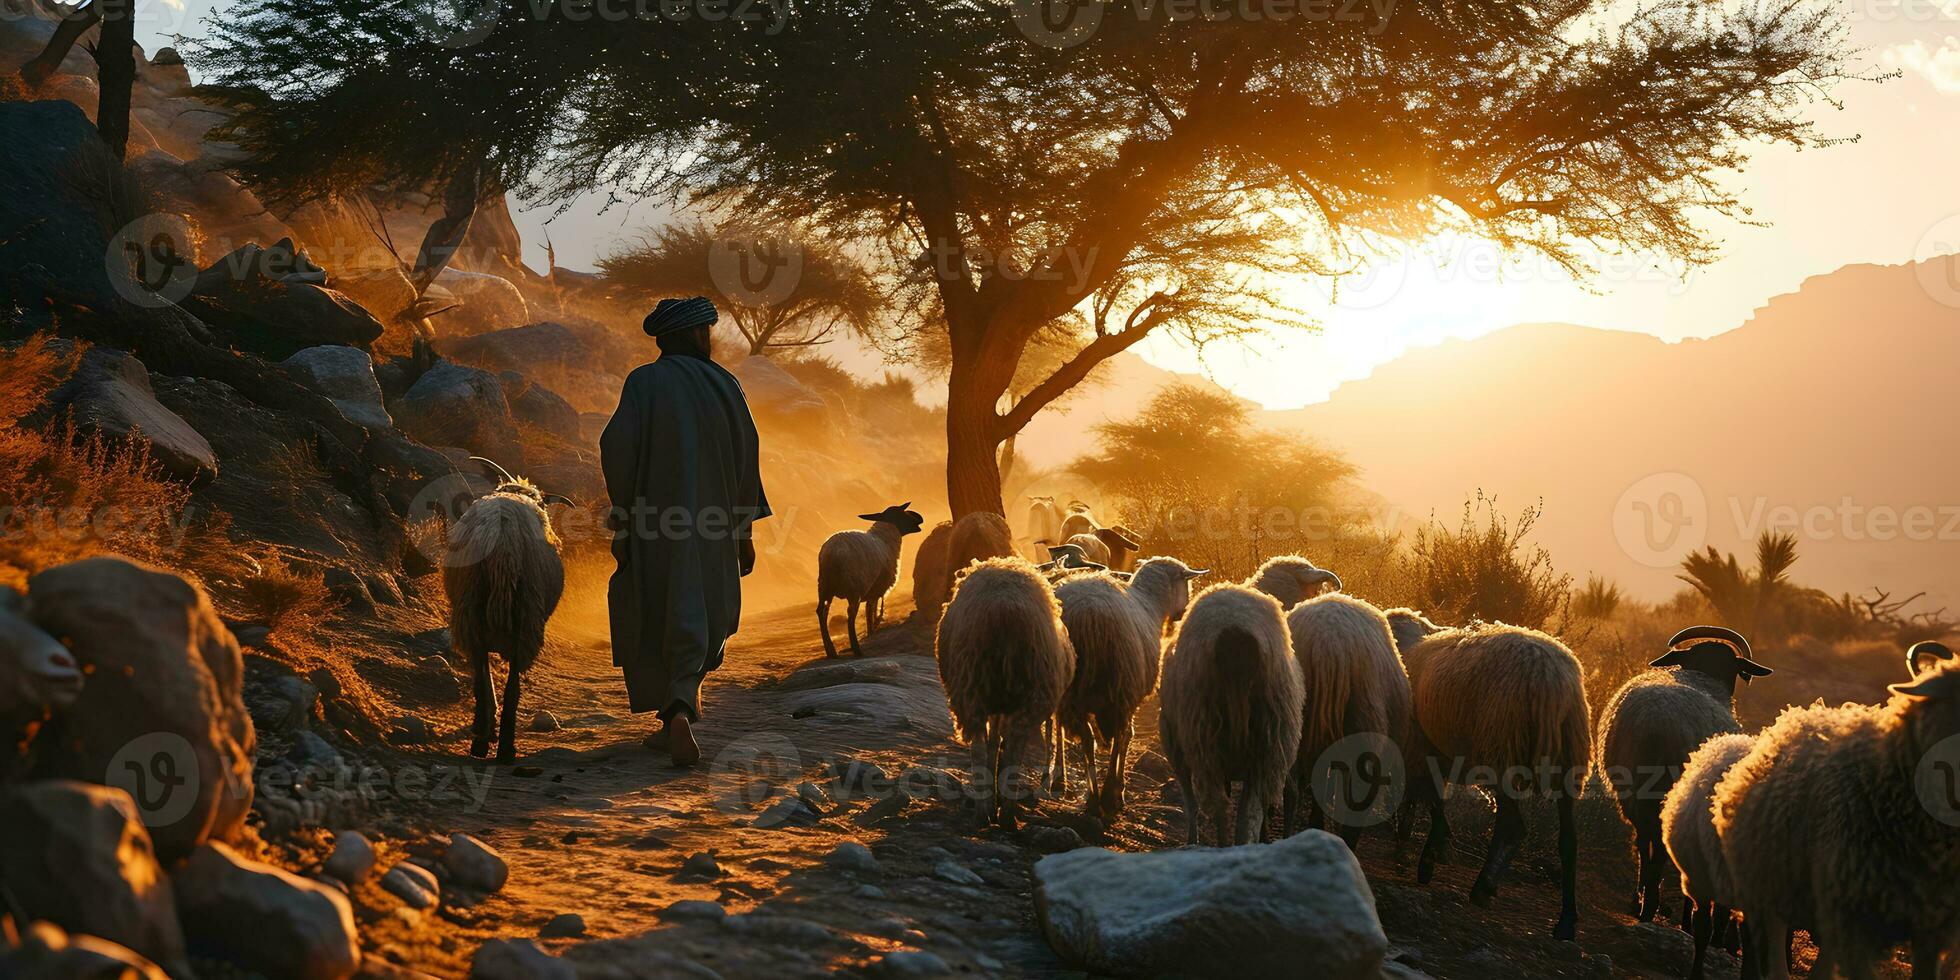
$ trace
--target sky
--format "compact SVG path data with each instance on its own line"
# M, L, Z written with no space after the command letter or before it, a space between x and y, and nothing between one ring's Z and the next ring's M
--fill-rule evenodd
M1590 283L1576 282L1539 262L1502 262L1494 250L1472 238L1423 242L1346 278L1336 291L1323 281L1293 286L1300 305L1316 314L1323 328L1311 334L1292 331L1236 346L1216 345L1200 353L1165 337L1146 340L1138 352L1161 368L1199 372L1272 409L1324 401L1341 382L1359 378L1410 348L1481 335L1520 322L1562 322L1651 333L1669 341L1710 335L1739 326L1772 296L1794 290L1803 280L1856 262L1896 263L1960 248L1960 180L1953 179L1960 154L1960 0L1842 0L1857 66L1892 77L1880 82L1849 82L1834 92L1843 107L1815 104L1810 113L1828 135L1859 138L1856 143L1818 150L1763 149L1735 180L1752 212L1751 224L1714 220L1722 258L1687 274L1638 257L1617 257ZM542 269L547 231L565 267L587 268L613 245L671 217L650 203L602 208L604 193L578 200L568 211L512 205L531 266ZM175 33L196 34L202 18L224 0L160 0L139 37L152 52Z

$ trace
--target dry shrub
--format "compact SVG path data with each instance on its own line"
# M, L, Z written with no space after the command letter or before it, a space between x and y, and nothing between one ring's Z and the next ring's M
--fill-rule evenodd
M237 607L243 618L265 624L273 634L282 638L300 638L312 633L329 620L340 604L330 593L321 572L297 567L276 551L270 551L255 559L247 559L247 569L234 581L221 582L220 591Z
M1496 499L1481 492L1465 504L1462 520L1455 529L1434 520L1418 531L1410 554L1419 597L1417 606L1443 622L1492 621L1562 633L1569 624L1571 576L1557 572L1546 549L1526 540L1543 512L1543 503L1525 508L1514 522L1498 511Z

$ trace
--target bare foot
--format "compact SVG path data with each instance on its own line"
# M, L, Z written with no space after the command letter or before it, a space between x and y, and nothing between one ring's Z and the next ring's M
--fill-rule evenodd
M667 747L671 754L672 763L676 766L692 766L700 760L700 750L691 732L691 724L686 714L678 713L667 724L663 732L666 736Z

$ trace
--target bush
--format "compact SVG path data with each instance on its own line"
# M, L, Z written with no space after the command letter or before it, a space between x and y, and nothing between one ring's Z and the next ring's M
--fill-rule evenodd
M1624 595L1618 586L1595 574L1589 576L1586 586L1575 595L1572 602L1572 611L1575 616L1588 619L1605 620L1613 618L1624 601Z
M1454 530L1434 519L1417 532L1410 559L1418 600L1415 604L1440 622L1459 623L1480 620L1561 632L1569 617L1571 576L1556 572L1546 549L1524 541L1544 511L1542 503L1526 507L1513 522L1497 511L1495 498L1480 492L1465 504L1462 520Z

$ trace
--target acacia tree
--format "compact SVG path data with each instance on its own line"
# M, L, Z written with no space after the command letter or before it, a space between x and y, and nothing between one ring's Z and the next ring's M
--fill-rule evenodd
M846 250L820 236L765 230L730 221L711 228L704 220L682 221L654 231L600 259L599 266L616 290L622 288L649 297L706 295L724 312L745 341L749 355L761 355L773 349L805 348L828 342L840 327L864 336L875 329L884 306L884 296L872 271ZM764 290L777 283L747 283L747 250L768 251L779 260L793 256L795 271L785 274L780 297Z

